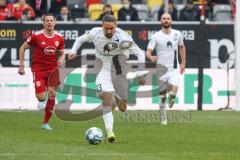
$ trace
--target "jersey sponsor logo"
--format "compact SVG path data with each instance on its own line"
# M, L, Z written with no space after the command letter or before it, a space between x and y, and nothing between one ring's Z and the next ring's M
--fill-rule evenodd
M44 50L44 54L45 53L49 55L55 54L56 48L52 46L48 46L50 47L46 47Z
M16 38L16 30L14 29L0 29L0 40L15 40Z

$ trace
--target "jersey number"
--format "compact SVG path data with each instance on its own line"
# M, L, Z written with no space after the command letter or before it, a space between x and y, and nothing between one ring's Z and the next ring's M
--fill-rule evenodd
M97 86L97 90L98 92L102 91L102 87L101 84L98 84Z

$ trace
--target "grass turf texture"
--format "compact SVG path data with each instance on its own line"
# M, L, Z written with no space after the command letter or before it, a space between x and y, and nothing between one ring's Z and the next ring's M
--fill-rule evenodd
M214 111L202 112L184 112L176 111L169 112L170 122L167 126L160 125L159 114L157 111L130 111L126 113L115 112L115 133L117 140L115 144L110 144L105 141L99 145L90 145L85 139L85 133L88 128L95 126L102 128L105 132L102 117L90 121L74 122L68 122L60 120L54 115L51 124L54 130L49 132L40 129L43 113L39 112L0 112L0 159L33 160L51 159L62 160L77 160L81 159L88 160L103 160L107 159L126 160L177 160L214 159L219 160L240 159L240 112L218 112Z

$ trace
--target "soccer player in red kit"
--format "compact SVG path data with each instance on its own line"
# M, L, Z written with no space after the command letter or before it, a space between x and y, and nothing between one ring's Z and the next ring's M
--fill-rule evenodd
M48 98L45 109L45 114L43 122L42 128L48 130L52 130L48 123L48 122L52 115L53 110L55 105L55 101L56 89L60 83L59 72L58 68L64 61L64 37L60 34L56 33L54 30L56 23L55 16L48 14L43 17L43 25L45 27L41 30L31 35L22 45L19 50L19 59L20 63L18 73L22 75L25 74L24 67L24 54L26 49L30 47L34 47L33 55L33 59L31 68L33 75L33 81L34 81L36 97L40 103L45 101L47 93L48 94ZM59 53L59 60L57 53Z

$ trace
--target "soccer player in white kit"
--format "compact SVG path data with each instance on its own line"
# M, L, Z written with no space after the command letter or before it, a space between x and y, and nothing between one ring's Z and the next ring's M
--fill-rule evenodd
M105 126L107 132L108 140L111 143L115 141L115 136L113 132L113 125L114 121L112 111L112 107L117 104L119 110L125 112L127 107L127 84L126 75L122 74L124 68L119 61L122 59L122 55L128 57L130 53L134 54L138 56L138 63L145 63L145 55L143 51L137 46L130 35L126 32L116 27L116 21L114 16L110 15L106 15L103 19L102 27L96 27L92 29L88 32L77 38L68 56L69 59L72 59L76 57L77 51L83 43L88 42L94 42L96 57L102 61L102 67L96 78L97 91L99 96L102 100L103 114L103 118ZM141 85L144 85L145 81L144 77L139 75L138 80ZM124 94L120 96L116 94L117 90L121 90ZM113 80L112 73L115 73L118 77ZM115 72L111 71L115 68ZM119 87L114 87L117 85Z
M171 15L165 12L161 17L161 23L162 29L154 34L152 36L149 42L146 53L146 57L151 61L157 63L157 67L158 79L160 91L159 90L160 98L161 124L167 125L166 102L166 94L168 94L169 102L170 109L173 105L174 99L176 96L178 88L178 83L179 75L184 73L185 69L186 61L186 51L185 46L183 41L183 37L180 31L171 28L172 20ZM181 61L180 67L178 60L178 50L180 51ZM157 55L153 57L152 53L155 48Z

